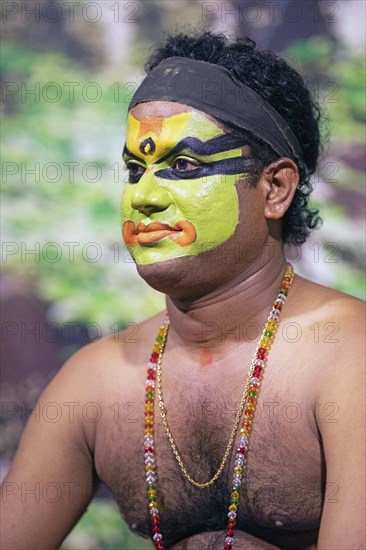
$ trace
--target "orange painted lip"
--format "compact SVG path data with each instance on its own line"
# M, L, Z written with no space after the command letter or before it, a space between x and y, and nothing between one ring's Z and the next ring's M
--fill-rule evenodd
M146 225L140 222L137 226L131 221L124 222L123 227L123 237L126 244L132 246L148 244L156 242L167 237L181 246L187 246L194 242L196 238L196 232L193 224L185 220L177 222L174 226L160 222L151 222L150 224Z

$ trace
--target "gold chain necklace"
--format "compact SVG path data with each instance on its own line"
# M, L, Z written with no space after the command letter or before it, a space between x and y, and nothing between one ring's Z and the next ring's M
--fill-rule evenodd
M255 367L256 357L259 348L259 344L258 344L253 357L247 380L233 426L227 446L219 467L217 471L211 479L206 482L199 482L193 479L187 471L173 438L167 417L166 410L163 399L161 372L162 359L163 353L160 353L157 363L156 375L160 412L160 413L171 448L182 472L186 479L195 486L203 489L213 484L218 479L224 468L235 440L236 433L242 416L245 405L247 393L250 383L251 376Z

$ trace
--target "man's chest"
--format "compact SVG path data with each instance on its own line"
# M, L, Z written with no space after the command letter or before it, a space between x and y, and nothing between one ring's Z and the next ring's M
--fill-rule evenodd
M321 448L308 423L311 412L306 404L298 399L296 393L279 385L272 392L270 378L266 389L262 389L255 416L247 460L238 509L237 528L262 536L266 534L270 538L301 536L302 532L316 532L320 522L323 477ZM217 384L204 383L192 388L177 383L174 394L167 398L167 414L174 442L188 473L197 481L207 481L216 473L223 459L234 423L240 394L240 388L231 392L226 391L230 385L224 384L221 390ZM162 529L166 541L174 542L203 531L223 530L226 525L237 443L236 438L222 473L215 483L204 489L197 488L190 483L176 460L157 408L155 419L155 439L157 490ZM96 463L99 476L111 488L122 513L131 528L142 534L150 535L151 528L147 502L143 440L143 397L136 394L129 407L134 407L116 422L107 424L96 443Z

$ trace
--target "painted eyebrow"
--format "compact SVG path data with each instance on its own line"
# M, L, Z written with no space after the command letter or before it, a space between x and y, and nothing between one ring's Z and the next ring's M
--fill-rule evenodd
M156 161L156 165L164 161L183 150L189 150L200 156L206 156L214 154L221 153L246 145L241 138L234 137L230 134L224 134L210 139L204 142L197 138L193 137L186 137L179 142L165 155Z

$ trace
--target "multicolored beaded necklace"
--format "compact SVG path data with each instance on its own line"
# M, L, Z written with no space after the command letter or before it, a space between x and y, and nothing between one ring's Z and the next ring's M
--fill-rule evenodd
M224 550L231 550L234 542L236 519L242 482L246 475L244 467L247 459L251 430L257 404L257 400L268 355L271 346L278 326L278 320L294 277L293 266L288 264L274 303L253 357L242 399L239 407L236 421L224 457L216 474L212 479L204 483L195 482L188 474L178 453L167 422L166 413L162 395L161 382L161 367L169 326L169 317L165 318L160 328L154 344L148 365L146 387L144 434L144 452L147 490L152 526L152 537L157 550L165 550L160 524L160 515L157 502L156 467L155 461L154 432L155 389L158 388L160 413L174 454L182 471L187 479L196 486L202 488L212 484L220 475L228 458L238 425L242 419L240 434L236 451L232 490L230 497L226 535L224 543Z

